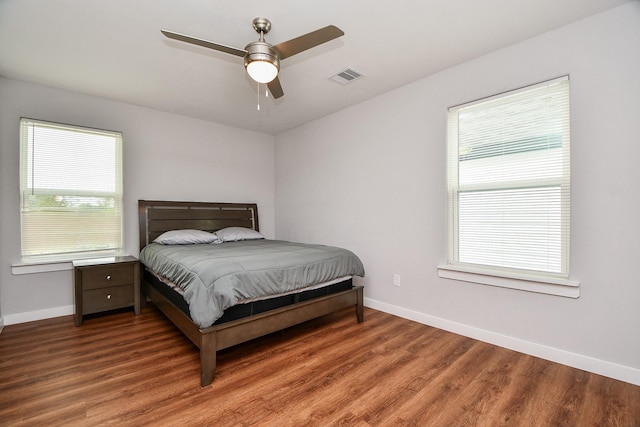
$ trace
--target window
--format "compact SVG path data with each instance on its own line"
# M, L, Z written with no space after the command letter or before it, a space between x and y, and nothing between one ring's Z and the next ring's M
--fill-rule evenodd
M22 118L20 124L21 151L20 164L21 217L21 241L23 259L55 256L68 259L89 255L113 255L122 249L122 138L120 133L77 127Z
M504 277L531 277L546 281L569 277L570 168L569 81L567 77L554 80L462 105L450 108L448 127L449 265Z

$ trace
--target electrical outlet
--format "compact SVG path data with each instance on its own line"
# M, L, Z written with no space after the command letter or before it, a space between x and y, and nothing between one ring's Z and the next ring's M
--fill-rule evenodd
M400 287L400 275L398 274L394 274L393 279L393 285L397 287Z

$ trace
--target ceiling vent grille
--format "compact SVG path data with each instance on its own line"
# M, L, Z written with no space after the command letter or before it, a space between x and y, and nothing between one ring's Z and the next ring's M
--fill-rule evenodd
M329 79L341 84L345 85L361 78L365 75L351 68L347 68L331 76Z

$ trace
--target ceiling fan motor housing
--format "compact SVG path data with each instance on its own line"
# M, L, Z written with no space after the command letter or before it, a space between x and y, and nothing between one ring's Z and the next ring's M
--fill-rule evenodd
M254 61L265 61L270 62L279 70L280 65L280 61L277 52L273 49L271 45L265 42L257 41L249 44L244 48L247 52L244 57L244 63L245 69L248 65L248 64Z

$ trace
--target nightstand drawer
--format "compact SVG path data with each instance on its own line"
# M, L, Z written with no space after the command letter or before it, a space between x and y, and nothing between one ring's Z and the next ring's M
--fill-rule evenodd
M121 266L112 265L102 268L93 268L84 270L81 272L82 276L83 289L95 289L129 284L133 284L135 263Z
M85 290L82 292L83 314L93 313L130 306L134 305L134 284L127 285L108 287L97 289Z

